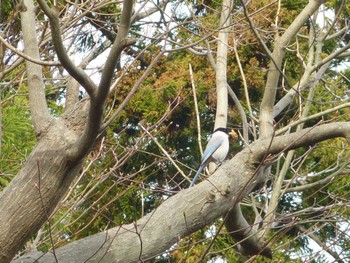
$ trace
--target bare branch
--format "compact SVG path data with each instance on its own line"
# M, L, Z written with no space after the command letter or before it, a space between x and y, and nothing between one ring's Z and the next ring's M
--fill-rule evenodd
M308 236L312 239L322 248L333 257L336 261L336 262L340 263L344 263L344 262L336 252L332 250L323 242L320 239L313 231L308 230L304 227L300 225L296 226L299 228L301 232Z
M166 5L171 1L169 0L164 0L161 2L159 2L156 6L154 2L153 3L155 6L148 9L142 12L141 12L144 7L145 6L141 6L132 16L131 21L137 21L149 16L150 15L155 13L166 7ZM147 1L145 1L144 5L148 4L147 3Z
M35 131L38 135L43 132L44 129L46 129L50 122L51 118L48 109L46 101L45 92L45 87L43 81L42 74L42 70L41 66L30 61L26 59L26 67L28 78L29 96L29 100L30 106L32 113L32 118ZM25 52L26 57L30 57L40 62L40 57L36 33L35 26L35 20L34 5L32 0L24 0L23 4L27 7L26 11L21 13L21 22L23 34L23 37L25 48L24 54Z
M245 2L242 0L241 1L241 2L245 16L250 26L250 28L254 34L257 39L259 43L263 48L268 57L272 59L273 61L273 56L270 50L266 45L255 26L250 18L251 15L248 13ZM272 2L274 3L278 2L276 1Z
M349 141L350 141L350 123L344 122L335 122L314 127L310 128L306 128L300 131L285 135L276 137L272 139L265 139L259 140L255 142L251 145L251 149L255 148L256 152L253 154L257 160L262 160L267 154L277 155L281 153L301 147L312 145L319 142L333 138L342 137Z
M231 0L223 0L220 21L220 29L218 37L218 42L216 64L216 79L216 86L217 100L215 122L214 129L221 127L226 127L227 125L228 96L227 83L227 64L228 44L229 30L231 22L231 13L233 4Z
M278 130L278 131L274 134L279 135L300 124L316 118L319 118L333 112L343 108L350 107L350 102L349 102L337 106L327 110L319 112L309 116L301 118Z
M305 191L305 190L317 187L321 187L321 186L326 184L332 181L337 177L341 175L348 174L349 172L348 170L344 170L349 163L350 162L345 162L337 171L331 174L324 178L311 183L293 187L288 188L283 191L283 193L296 192L301 191Z
M79 89L80 85L74 78L70 77L69 77L67 82L66 89L65 112L71 109L79 100Z
M265 89L260 109L260 116L259 120L261 125L260 130L262 137L268 137L272 136L273 132L273 111L278 83L279 80L282 62L284 55L286 46L304 24L309 18L319 7L325 0L311 0L308 4L295 19L293 22L283 34L281 37L277 37L275 41L275 46L271 56L273 63L270 64L269 72L267 78Z
M315 84L321 80L325 72L328 68L330 64L330 60L320 68L316 73L312 79L311 77L311 73L310 68L307 68L304 73L299 83L295 84L292 89L289 90L286 95L279 100L276 104L273 109L273 116L275 117L279 115L284 109L288 107L293 100L293 99L298 93L311 85Z
M72 107L77 101L78 103L79 95L79 90L80 84L73 78L69 76L67 85L66 90L66 96L65 111L66 111ZM84 69L86 68L89 63L104 51L108 49L112 43L108 40L104 41L101 45L94 49L85 57L81 63L80 62L79 68Z
M192 89L194 102L194 106L196 115L196 119L198 138L198 142L199 150L202 157L203 154L203 149L201 141L201 130L200 119L199 114L197 97L196 92L195 84L194 80L192 67L190 63L189 65L189 71L191 82Z
M143 74L140 78L134 85L128 94L123 101L118 107L117 109L109 119L104 123L102 125L99 131L99 133L101 133L117 118L127 104L143 82L151 72L151 69L155 66L159 59L163 56L165 52L163 51L162 51L155 57Z
M133 3L130 1L123 1L123 8L120 20L118 32L117 36L104 66L96 97L96 101L92 102L99 105L103 105L105 100L107 97L113 76L116 65L124 48L133 44L134 44L135 40L129 40L127 36L128 36L131 20L131 16L133 8Z
M237 48L237 41L236 37L233 41L233 48L234 52L237 62L238 67L240 72L243 83L244 92L245 96L246 102L250 116L251 116L251 120L253 132L253 135L256 140L257 137L255 125L255 122L253 116L254 116L253 113L248 92L248 88L246 79L240 59ZM247 127L246 127L246 131L243 132L245 141L249 142L248 131ZM245 117L245 122L247 123L246 118ZM243 124L243 127L244 129L244 125ZM247 124L245 125L248 126ZM243 123L244 124L244 120Z
M251 226L246 220L243 215L239 204L235 206L231 210L228 215L228 220L225 220L225 224L226 228L230 230L230 235L236 240L240 242L239 251L246 255L263 255L269 258L272 258L272 253L269 247L260 240L258 238L256 229ZM231 220L229 219L235 218L235 220Z
M295 84L292 89L288 91L288 92L283 98L278 101L274 107L273 112L274 117L278 116L282 111L284 109L291 103L294 97L298 92L303 90L309 86L315 84L321 79L331 63L332 59L342 56L349 56L346 51L350 48L350 41L348 44L332 53L325 58L311 66L310 65L306 69L299 83ZM311 78L312 73L316 71L315 77ZM314 58L310 58L310 61L313 61ZM321 54L317 53L316 56L318 56ZM319 45L323 45L320 42Z
M44 66L59 66L61 65L60 62L50 61L43 61L39 59L36 59L27 55L14 47L10 44L0 35L0 42L2 43L9 49L15 53L19 56L35 64L41 65Z
M311 69L311 71L314 71L324 65L331 61L333 58L338 57L345 52L350 48L350 42L343 47L335 51L325 58L323 59L318 63L314 65Z
M174 166L177 170L182 176L185 179L189 182L191 182L191 179L187 176L184 173L181 169L176 163L173 159L164 148L157 140L150 132L139 123L139 125L146 134L148 134L151 138L156 144L167 158Z
M37 0L40 6L44 12L49 18L53 42L59 59L62 65L69 73L72 77L76 79L87 92L92 99L97 95L95 93L97 89L96 85L94 83L88 75L81 69L75 65L70 59L63 44L61 37L61 33L59 21L59 12L56 7L50 8L45 0Z
M232 89L227 82L228 93L234 102L237 109L240 115L242 123L243 131L243 136L242 136L245 142L247 142L249 141L248 128L248 123L246 114L243 107L241 103Z
M83 135L76 143L70 154L72 159L78 158L87 151L95 140L101 127L101 122L103 115L105 101L109 93L111 83L113 78L116 65L124 48L134 43L134 40L128 40L127 37L129 31L131 15L133 8L133 2L127 0L123 0L123 7L117 36L106 61L98 88L91 99L91 105L90 105L88 118Z
M248 131L248 126L247 117L243 107L241 103L232 89L228 83L226 83L228 91L228 93L234 102L238 110L241 117L243 129L243 137L246 142L250 141L249 140ZM209 42L208 41L204 41L206 42L207 50L206 54L208 58L210 66L216 71L216 64L211 51L210 48Z

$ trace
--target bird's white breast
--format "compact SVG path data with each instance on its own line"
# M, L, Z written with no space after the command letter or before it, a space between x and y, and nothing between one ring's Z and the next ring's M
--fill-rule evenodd
M222 142L221 143L220 147L215 151L211 157L215 162L223 162L227 155L229 150L229 141L228 136L226 133L219 131L218 131L214 133L212 137L208 143L207 147L210 147L210 145L214 144L218 141Z

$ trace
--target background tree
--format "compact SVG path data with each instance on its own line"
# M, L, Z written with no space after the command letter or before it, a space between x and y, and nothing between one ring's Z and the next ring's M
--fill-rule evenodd
M344 67L348 55L348 28L349 4L344 1L252 1L248 3L233 1L139 1L53 2L25 0L14 7L11 1L3 1L1 7L1 104L2 120L0 220L0 262L9 262L17 255L13 262L79 262L192 261L222 258L230 262L251 260L269 261L269 257L286 262L301 256L310 261L336 260L345 262L348 255L349 238L348 211L348 142L350 127L348 120L348 95L349 73ZM205 144L214 126L235 127L240 134L239 141L232 142L229 160L195 187L186 189L200 161L201 144Z

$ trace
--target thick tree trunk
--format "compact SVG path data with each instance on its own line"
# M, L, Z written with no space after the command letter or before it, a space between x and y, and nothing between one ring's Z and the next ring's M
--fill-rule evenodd
M64 117L53 121L46 132L38 139L38 143L27 160L22 169L12 181L9 186L4 189L0 196L0 263L10 262L14 256L24 245L40 228L49 217L65 193L72 181L78 173L81 166L79 159L73 162L68 159L69 150L82 130L85 116L86 109L81 109L74 114L69 116L70 122Z

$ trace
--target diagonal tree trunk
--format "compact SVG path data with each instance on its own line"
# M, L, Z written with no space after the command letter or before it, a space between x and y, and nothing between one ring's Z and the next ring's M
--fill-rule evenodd
M52 121L47 131L41 135L35 148L29 157L21 170L11 182L9 186L2 191L0 197L0 219L2 223L0 226L0 262L9 262L13 257L49 218L54 209L69 188L69 186L78 173L81 166L82 159L72 162L68 158L69 150L83 130L86 119L86 113L88 104L87 101L80 103L80 107L63 118Z

